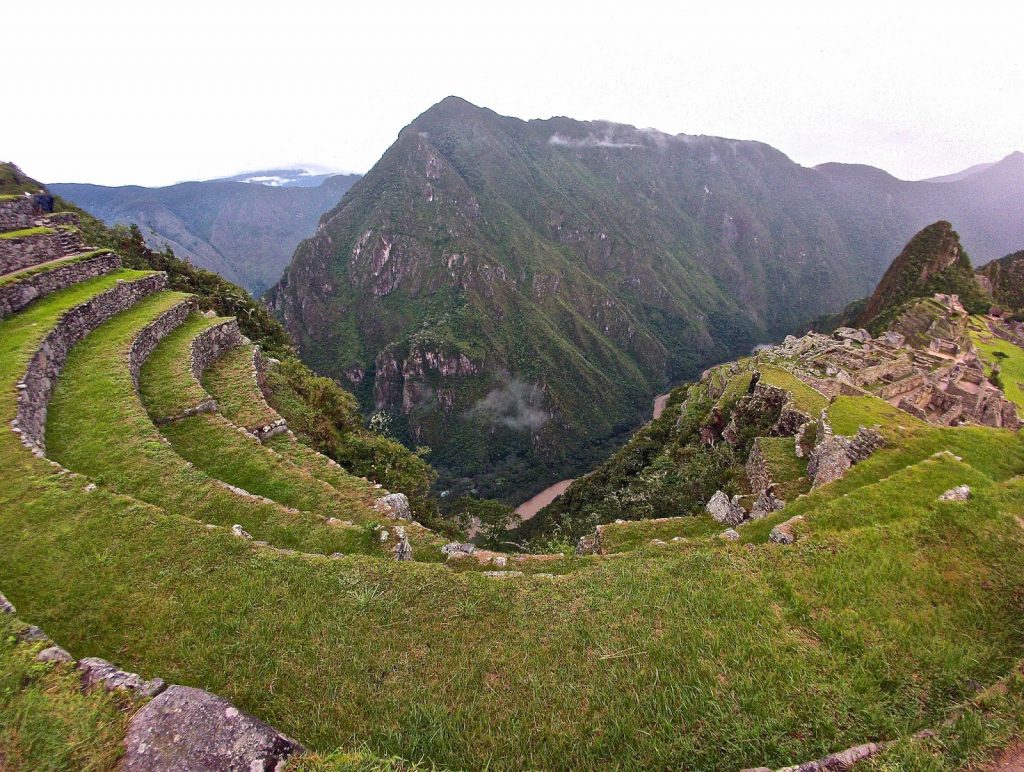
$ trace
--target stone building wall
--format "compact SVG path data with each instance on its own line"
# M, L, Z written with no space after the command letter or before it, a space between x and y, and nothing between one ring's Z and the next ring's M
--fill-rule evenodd
M87 259L60 266L51 270L43 271L5 285L0 285L0 319L21 310L34 300L41 297L95 277L111 272L121 266L121 259L117 254L106 252Z
M165 288L167 281L166 273L157 273L129 282L119 281L110 289L67 311L54 328L43 340L30 362L24 377L18 385L17 410L14 427L26 445L41 455L45 452L45 426L48 405L70 349L91 331L116 314L131 307L142 298Z

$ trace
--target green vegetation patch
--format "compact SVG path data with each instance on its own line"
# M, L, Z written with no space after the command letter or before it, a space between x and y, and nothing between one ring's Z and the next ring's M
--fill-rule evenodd
M767 468L776 487L776 496L788 502L793 500L799 495L809 491L810 482L807 478L807 461L796 456L795 443L792 437L760 437L756 441L764 457Z
M686 540L703 539L720 533L727 528L704 513L667 520L639 520L608 524L602 527L601 544L605 553L617 553L631 551L649 545L653 539L669 542L676 537Z
M240 524L251 534L276 546L326 553L354 549L349 531L326 526L319 517L306 513L293 513L275 504L266 504L232 493L202 471L190 465L170 448L151 422L136 393L127 365L128 350L139 331L162 313L188 297L180 293L163 292L149 297L102 325L71 351L48 411L46 436L49 457L118 491L195 520L225 526Z
M974 318L970 330L971 337L986 365L986 372L991 377L994 369L998 369L998 380L1007 398L1015 403L1020 409L1024 411L1024 350L1014 344L999 338L989 332L983 319Z
M828 409L828 418L836 435L850 436L856 433L858 428L879 426L885 436L895 435L909 431L927 429L927 423L879 398L866 396L838 396Z
M798 378L787 370L769 365L761 365L757 368L761 374L761 382L789 391L793 396L796 408L813 418L817 418L822 410L828 407L829 401L824 395Z
M52 234L57 231L50 227L37 226L33 227L14 231L0 232L0 240L7 240L25 238L41 235Z
M271 424L281 417L266 402L256 383L253 367L253 345L244 345L227 351L207 368L202 377L203 387L217 399L219 410L233 423L246 429Z
M101 689L88 694L82 694L80 675L71 665L40 663L34 657L49 643L19 643L15 634L25 625L14 617L0 612L0 766L9 770L114 769L123 751L122 742L130 713L125 710L130 705Z
M143 365L140 375L139 389L142 400L151 416L157 420L179 416L211 398L194 377L191 368L191 346L196 337L206 330L229 319L228 317L207 317L199 313L194 313L179 327L166 336L155 349Z

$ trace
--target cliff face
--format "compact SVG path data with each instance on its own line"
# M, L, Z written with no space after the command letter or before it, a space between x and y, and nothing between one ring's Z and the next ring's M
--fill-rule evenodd
M415 120L369 173L322 220L315 236L300 245L288 270L268 297L314 368L354 384L367 409L387 410L406 439L431 446L444 483L498 496L527 495L522 483L543 483L581 470L607 449L607 442L640 421L652 396L668 382L694 376L707 363L726 359L869 291L887 259L922 215L901 203L888 203L885 217L873 217L870 204L843 191L879 184L942 186L893 180L854 182L842 171L806 170L763 143L666 134L615 124L554 119L524 123L450 97Z
M993 296L996 302L1007 309L1012 310L1024 308L1024 251L1019 251L997 260L993 260L978 270L978 274L983 284Z

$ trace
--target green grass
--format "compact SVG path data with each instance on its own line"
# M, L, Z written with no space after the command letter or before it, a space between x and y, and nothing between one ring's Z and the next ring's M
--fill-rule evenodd
M265 401L256 383L252 365L253 348L250 344L227 351L203 373L203 387L217 399L219 410L235 424L246 429L270 424L281 418Z
M716 404L719 408L733 399L745 394L749 388L752 376L752 371L745 371L731 377L727 381L721 395L718 399ZM716 380L719 378L717 370L715 376Z
M980 320L972 319L971 337L987 366L986 371L991 374L993 365L998 364L1001 379L1006 397L1024 411L1024 350L1009 342L998 338L991 334Z
M34 656L48 643L19 643L14 634L25 625L9 615L0 613L0 767L11 770L114 769L122 751L121 742L129 715L127 701L113 697L102 689L89 694L82 694L79 673L70 666L37 663Z
M191 345L196 336L205 330L226 321L227 317L207 317L197 312L193 314L180 326L164 338L144 364L140 373L139 393L151 417L155 420L165 419L181 415L208 400L210 396L193 376L191 369Z
M807 461L796 456L794 439L790 437L761 437L756 440L764 456L766 465L776 486L776 496L788 502L809 490L810 483L806 476L807 472Z
M828 399L815 389L805 383L787 370L769 365L763 364L758 366L762 382L781 388L791 393L797 408L813 418L817 418L822 410L828 407L829 403Z
M162 438L137 397L127 366L128 351L138 331L160 314L188 297L180 293L163 292L150 297L100 327L72 350L51 402L47 423L47 454L70 469L88 475L118 491L195 520L225 526L237 523L255 537L276 546L323 553L365 551L371 548L369 534L325 525L320 517L306 512L293 513L276 504L264 504L233 494L201 470L189 465Z
M910 430L923 429L927 426L923 421L879 398L867 397L840 396L828 407L828 417L835 433L844 436L853 436L861 426L866 427L880 426L883 434L887 436Z
M24 238L46 234L51 234L56 232L54 228L39 226L14 231L0 232L0 240L6 240Z
M677 518L662 522L651 520L640 520L609 524L603 527L601 539L604 552L610 554L630 551L649 545L652 540L657 539L668 542L677 537L688 540L701 539L719 534L728 528L704 513Z
M82 253L10 273L0 277L0 286L19 282L31 277L91 259L108 252L105 248L84 253Z
M209 689L267 720L324 755L308 760L308 769L375 769L392 756L458 769L587 768L611 767L717 769L796 763L870 739L893 739L939 723L971 694L971 680L988 685L1009 672L1024 651L1019 599L1024 592L1024 532L1015 520L1024 499L1024 450L1019 436L986 428L911 431L904 446L881 450L843 478L786 507L816 506L797 545L733 544L714 539L589 562L557 581L529 578L499 581L430 564L402 564L361 555L340 559L271 553L176 514L115 494L108 483L87 494L84 479L62 475L26 451L11 432L0 433L0 533L0 586L23 615L76 654L103 656L142 674ZM112 283L114 274L44 299L0 324L0 419L14 414L14 385L37 342L65 307ZM75 348L59 392L89 372L98 378L119 370L120 342L132 326L129 312ZM115 454L142 429L131 420L77 432L90 451ZM939 486L964 478L978 487L969 502L941 504L930 499ZM108 380L98 391L109 402L130 401ZM924 460L946 446L965 458ZM98 743L108 753L117 747L112 734ZM79 399L78 408L92 414L91 399ZM60 751L43 749L43 767ZM106 432L102 451L91 435ZM166 300L149 300L149 314Z

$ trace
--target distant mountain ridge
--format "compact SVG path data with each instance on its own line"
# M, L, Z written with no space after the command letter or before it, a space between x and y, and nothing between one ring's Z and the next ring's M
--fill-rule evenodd
M111 225L134 223L140 227L148 243L157 251L169 246L178 256L218 274L257 295L278 280L300 240L313 234L319 217L339 201L359 175L303 175L301 170L272 170L238 175L238 179L277 178L278 184L254 184L236 179L181 183L156 189L137 186L111 187L72 183L48 184L49 189Z
M954 218L979 259L1003 255L1024 244L1024 176L1017 156L953 183L904 182L871 167L830 164L808 170L765 143L663 133L618 124L557 118L522 122L450 96L409 124L377 164L321 222L316 235L299 246L292 263L268 298L314 368L355 385L367 410L384 411L407 442L430 445L444 484L520 501L543 484L582 470L644 416L651 397L669 383L692 377L708 364L732 357L870 292L891 258L912 234L931 221Z

